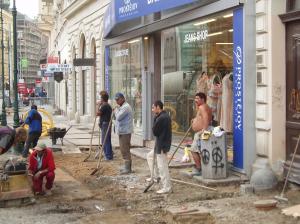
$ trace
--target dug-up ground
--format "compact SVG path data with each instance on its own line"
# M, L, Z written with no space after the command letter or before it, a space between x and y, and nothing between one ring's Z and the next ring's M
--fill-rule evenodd
M264 223L283 224L291 224L300 223L300 220L281 214L282 208L300 203L300 193L298 189L290 189L287 194L289 200L288 204L278 204L276 208L269 210L260 210L254 207L253 203L258 200L267 199L273 199L274 195L278 195L281 187L277 190L249 195L241 195L239 185L217 187L217 192L209 191L200 188L177 183L173 183L173 193L166 195L158 195L154 192L160 187L156 185L147 193L142 193L147 185L145 179L150 175L146 161L133 156L133 166L134 174L118 176L119 167L122 163L119 150L115 149L115 160L110 162L101 162L99 171L95 176L90 175L97 166L97 161L92 158L83 163L86 153L65 154L60 151L54 153L57 168L55 184L52 196L36 197L35 203L25 206L0 209L0 223L27 224L115 224L119 223L126 224L159 224L172 223L239 224L260 224ZM171 169L172 178L195 183L191 178L180 176L180 169Z

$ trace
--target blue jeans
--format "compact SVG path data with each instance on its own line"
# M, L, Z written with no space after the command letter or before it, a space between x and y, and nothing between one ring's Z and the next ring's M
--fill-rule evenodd
M111 127L109 128L109 126L108 128L109 122L104 122L100 125L101 131L101 139L103 147L105 157L107 160L111 160L113 159L113 155L111 139ZM108 131L105 143L104 140L107 130L108 130Z

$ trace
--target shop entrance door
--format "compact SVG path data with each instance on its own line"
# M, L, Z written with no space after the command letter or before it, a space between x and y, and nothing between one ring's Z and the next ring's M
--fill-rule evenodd
M290 156L293 152L295 146L300 132L300 21L294 21L296 22L287 23L286 26L286 88L286 98L287 102L286 117L286 157L289 161ZM298 154L300 154L300 150L298 150Z

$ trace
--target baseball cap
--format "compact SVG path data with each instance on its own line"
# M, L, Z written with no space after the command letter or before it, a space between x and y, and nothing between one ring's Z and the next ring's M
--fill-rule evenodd
M44 143L40 143L35 147L35 150L40 151L41 151L47 148L46 144Z
M116 100L120 98L125 98L123 94L121 92L117 92L119 93L116 93L115 97L115 101Z

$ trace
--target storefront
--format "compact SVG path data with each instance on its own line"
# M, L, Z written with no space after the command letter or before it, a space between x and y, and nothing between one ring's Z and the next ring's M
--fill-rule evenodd
M145 1L129 0L127 1L113 1L107 11L104 19L105 29L105 88L113 95L119 91L124 92L134 111L134 117L135 133L140 134L145 141L151 139L151 105L154 99L162 99L165 104L165 108L171 115L173 133L181 135L187 130L194 115L194 94L200 91L207 94L207 102L213 111L215 125L221 125L228 134L233 155L233 164L237 170L248 173L255 156L255 135L254 122L255 112L254 108L255 86L251 88L251 84L256 84L254 75L247 74L255 64L243 62L248 59L255 59L255 35L250 42L250 36L245 36L255 28L254 21L245 21L252 18L247 16L255 13L255 6L250 3L240 4L239 0L199 1L188 0L184 1ZM244 47L244 41L248 41L249 45ZM250 27L246 31L245 24ZM144 10L140 11L141 6Z

